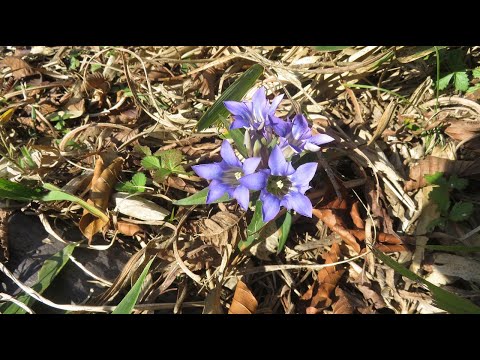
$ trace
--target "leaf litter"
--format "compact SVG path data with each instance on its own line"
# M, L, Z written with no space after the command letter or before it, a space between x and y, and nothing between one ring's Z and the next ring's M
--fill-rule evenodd
M0 103L0 179L36 189L30 199L25 193L0 200L0 261L6 277L12 277L9 267L8 218L18 211L47 215L84 234L78 246L100 253L114 244L133 254L110 287L84 304L68 305L55 304L34 291L29 294L46 305L80 312L187 313L270 313L349 314L451 312L476 312L479 304L479 254L459 249L479 246L480 219L479 162L480 105L477 96L480 47L302 47L183 46L177 47L5 47L0 55L2 78ZM280 222L252 223L252 214L243 212L234 201L205 205L205 182L192 173L192 166L219 160L221 139L239 136L223 126L231 120L218 99L240 100L261 86L266 87L268 99L286 93L277 111L282 116L303 112L316 132L325 133L335 139L318 154L319 169L307 194L313 203L313 219L288 214L289 226L283 227ZM449 180L454 174L462 184L438 197L424 175L437 174ZM31 300L22 308L17 302L32 297L2 293L0 312L8 306L28 312ZM92 211L67 196L46 203L40 195L55 188L84 201ZM447 195L449 203L446 227L438 222ZM47 232L57 234L56 221L49 223ZM1 182L0 195L14 189ZM442 73L437 80L437 65Z

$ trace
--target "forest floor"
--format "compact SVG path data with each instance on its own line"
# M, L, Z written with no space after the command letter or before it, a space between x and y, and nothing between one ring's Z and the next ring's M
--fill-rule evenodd
M0 313L98 313L285 313L289 314L480 313L480 101L480 47L243 47L239 46L197 47L35 47L0 47L0 181ZM232 137L221 100L248 100L263 85L270 100L284 93L275 115L283 118L303 112L314 132L327 134L334 139L312 157L319 165L307 195L313 203L313 218L280 212L276 220L260 226L253 207L244 212L234 200L205 205L207 181L194 174L191 166L219 161L221 141Z

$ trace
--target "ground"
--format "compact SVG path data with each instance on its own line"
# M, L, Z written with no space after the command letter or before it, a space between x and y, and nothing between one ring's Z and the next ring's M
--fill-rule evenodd
M243 47L239 46L197 47L12 47L0 47L1 90L0 95L0 313L231 313L306 314L445 313L478 313L480 273L479 144L480 88L479 47L302 47ZM229 129L232 118L223 105L223 100L249 101L258 88L265 87L268 99L285 94L274 115L284 118L304 113L314 134L327 134L335 140L299 160L319 163L307 194L313 205L312 218L284 210L270 223L259 222L253 201L246 212L233 200L205 205L207 181L196 175L191 166L220 161L220 146L225 138L235 145L243 141L243 134Z

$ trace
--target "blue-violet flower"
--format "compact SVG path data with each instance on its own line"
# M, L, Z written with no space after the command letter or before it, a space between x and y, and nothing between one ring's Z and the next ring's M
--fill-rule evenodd
M211 181L206 201L209 204L219 199L226 193L232 198L235 198L244 210L248 210L249 200L249 190L238 181L245 175L253 174L261 160L259 157L246 158L242 164L235 154L229 142L225 139L222 144L220 153L223 160L217 163L196 165L191 167L197 175Z
M289 210L293 209L298 213L308 217L312 217L312 205L310 200L304 195L307 190L311 188L309 184L315 173L317 168L317 163L307 163L300 166L295 170L291 164L291 162L287 162L278 144L273 149L268 161L268 169L264 169L252 174L244 176L239 180L242 185L251 190L261 190L260 199L262 202L262 209L263 221L267 222L273 219L277 215L280 210L280 206L283 206Z

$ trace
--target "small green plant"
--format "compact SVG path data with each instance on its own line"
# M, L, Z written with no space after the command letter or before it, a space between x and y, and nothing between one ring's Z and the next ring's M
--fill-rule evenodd
M80 65L80 61L78 58L80 54L81 53L77 50L72 50L70 53L70 62L69 69L72 70L76 70Z
M51 115L46 117L52 122L56 122L54 128L62 132L66 132L66 124L65 120L67 120L72 116L70 113L59 111L61 112L54 113Z
M115 186L116 190L131 193L145 192L146 178L146 177L144 173L139 172L134 175L130 181L119 183Z
M446 67L447 71L443 73L440 77L438 81L438 89L443 90L447 88L449 84L453 83L456 90L461 91L467 91L469 87L469 80L467 72L467 67L465 63L465 52L461 49L455 49L444 52L444 67Z
M474 84L472 80L473 85L468 88L467 93L472 93L478 90L480 90L480 67L478 67L474 69L473 68L472 75L476 84L475 82Z
M142 149L146 155L141 162L142 165L145 169L154 171L153 178L155 181L160 182L164 181L169 175L174 174L187 174L184 168L181 164L184 159L183 154L179 150L173 149L168 150L158 151L152 156L150 150L146 151L145 149Z
M435 202L440 212L440 217L432 221L429 226L432 231L435 227L444 228L448 221L458 222L466 220L472 215L474 209L473 207L473 203L460 201L452 204L451 193L456 190L460 191L465 189L468 185L468 180L459 178L455 174L446 179L441 171L436 173L424 176L425 180L434 187L429 194L429 198Z

